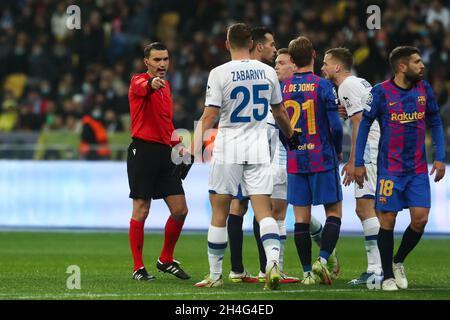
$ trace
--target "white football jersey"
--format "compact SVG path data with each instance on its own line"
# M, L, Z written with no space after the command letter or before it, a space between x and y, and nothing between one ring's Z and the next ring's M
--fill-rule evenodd
M268 134L270 146L271 153L272 163L281 166L286 167L287 163L287 151L281 142L279 138L279 129L276 129L276 123L274 118L272 112L269 112L267 123L269 125L268 130Z
M220 115L217 135L214 143L213 156L216 161L227 163L250 164L266 163L270 162L269 146L267 136L267 121L270 105L282 103L281 91L275 70L271 67L257 60L232 60L213 69L209 75L207 86L205 106L216 107L220 108Z
M359 112L363 112L363 102L366 96L369 94L372 87L369 82L362 78L353 75L346 78L340 85L338 89L338 94L340 102L345 108L349 117L350 117ZM376 119L371 126L365 150L364 157L365 163L377 163L378 147L380 136L380 129L378 121ZM346 123L349 125L350 120Z

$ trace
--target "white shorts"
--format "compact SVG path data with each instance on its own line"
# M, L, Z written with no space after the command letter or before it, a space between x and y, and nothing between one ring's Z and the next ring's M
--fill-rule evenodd
M281 166L277 164L272 164L273 182L274 186L273 187L273 191L271 197L273 199L278 199L287 200L287 170L285 166Z
M377 165L373 163L368 163L370 164L365 164L368 180L368 181L364 180L363 187L361 189L355 181L355 198L368 198L375 199L376 188L377 178Z
M209 179L209 187L210 193L225 194L229 194L235 196L238 194L238 187L241 183L242 191L246 195L259 195L263 194L268 195L272 194L273 188L273 177L271 171L271 167L270 163L258 164L241 164L219 163L213 160L211 163Z

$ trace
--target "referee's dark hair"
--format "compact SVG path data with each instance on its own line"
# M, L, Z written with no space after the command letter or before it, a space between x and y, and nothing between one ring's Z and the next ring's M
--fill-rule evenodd
M253 46L250 51L251 52L253 52L258 44L263 44L266 42L266 38L265 35L267 34L271 34L273 37L273 31L267 27L263 26L259 26L261 27L256 27L251 30L251 35L253 42Z
M392 68L394 72L398 72L397 71L399 64L406 64L408 63L411 56L411 55L415 54L419 54L420 56L420 51L418 48L411 46L400 46L393 49L389 56L389 61Z
M167 50L167 48L163 43L159 42L154 42L150 44L145 46L144 51L144 57L150 57L150 54L152 50L156 50L160 51Z

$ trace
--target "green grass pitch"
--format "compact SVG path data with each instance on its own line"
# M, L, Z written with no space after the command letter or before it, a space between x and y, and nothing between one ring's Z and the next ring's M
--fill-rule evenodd
M410 289L392 293L360 287L350 287L345 283L365 270L366 258L362 237L341 237L338 243L338 254L340 259L342 272L340 278L331 286L320 285L312 286L304 286L300 284L282 284L279 291L263 291L263 283L231 284L226 278L230 270L229 253L228 248L224 261L225 287L212 289L193 287L194 283L203 279L209 269L206 250L206 233L182 233L175 252L175 258L181 261L182 265L193 278L184 281L167 274L157 273L155 263L161 249L163 238L161 233L146 232L144 250L144 261L149 272L157 276L157 280L150 282L138 282L131 279L132 260L126 232L80 232L76 233L46 232L0 232L0 299L120 299L235 300L247 300L260 299L264 300L327 299L450 299L450 239L424 238L410 255L405 263ZM291 233L286 244L285 265L286 273L300 277L302 272ZM252 235L246 235L244 242L244 262L250 273L257 274L258 262L256 245ZM66 272L69 265L78 265L81 271L81 289L68 290L65 283L70 275ZM313 257L317 256L318 248L313 244ZM396 248L401 240L396 238Z

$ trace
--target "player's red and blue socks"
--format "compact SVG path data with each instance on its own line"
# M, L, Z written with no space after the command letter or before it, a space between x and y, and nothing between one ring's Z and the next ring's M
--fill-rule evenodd
M144 227L145 221L139 221L132 219L130 220L129 237L129 241L134 263L134 267L133 270L135 271L142 267L144 267L142 254L143 250L144 240Z
M393 259L394 264L395 263L403 263L408 254L413 250L420 240L423 234L423 232L420 233L413 230L409 224L403 235L401 243L396 254Z
M393 263L393 253L394 243L393 230L387 230L380 227L377 242L380 253L382 266L384 275L384 279L394 278L392 263Z
M260 270L263 273L265 273L267 261L265 250L261 239L260 230L260 225L257 221L255 217L254 216L253 224L253 228L254 234L258 249L259 254Z
M242 228L243 222L243 217L231 214L229 214L227 223L228 239L230 247L231 259L231 268L233 272L240 273L244 272L243 259L242 253L243 243L243 232Z
M321 246L319 257L327 261L329 257L333 251L339 238L341 222L340 218L333 216L329 216L326 220L325 224L322 231Z
M161 254L159 259L162 263L166 263L173 262L173 255L175 247L181 233L184 223L184 219L176 220L171 216L168 217L165 227L165 234L164 243Z
M294 239L297 250L298 255L302 264L304 272L311 271L311 250L312 244L310 232L310 225L307 223L295 223L294 230Z

